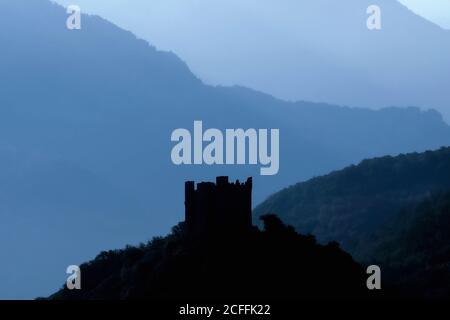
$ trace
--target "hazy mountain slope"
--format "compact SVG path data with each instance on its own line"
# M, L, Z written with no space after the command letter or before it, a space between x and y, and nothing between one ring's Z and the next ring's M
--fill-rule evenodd
M83 28L79 31L67 31L65 10L44 0L2 0L0 4L0 52L0 178L1 233L0 251L6 255L2 264L0 297L31 297L51 291L64 280L66 266L86 260L100 250L146 239L150 236L163 233L181 219L183 211L183 182L188 179L203 180L220 175L229 175L233 178L252 175L255 179L254 202L289 184L374 156L401 152L418 151L450 144L450 129L436 112L394 108L374 111L308 103L289 104L260 93L237 87L211 87L203 85L174 54L158 51L143 41L98 17L83 16ZM231 128L280 128L280 173L272 177L261 177L257 166L177 167L170 162L170 133L177 128L192 128L193 120L204 120L204 127ZM36 266L30 271L30 262Z
M277 212L283 221L293 225L298 231L315 235L321 241L336 240L353 254L360 258L372 257L372 241L378 241L376 233L396 217L400 209L417 203L436 192L450 190L450 148L443 148L437 151L431 151L420 154L415 153L393 157L387 157L365 160L356 166L351 166L339 171L292 186L277 193L270 197L255 209L256 216L270 212Z
M376 108L394 105L432 107L438 108L450 119L450 94L446 89L450 79L450 31L444 30L410 11L395 0L347 0L343 1L327 0L270 0L266 1L250 0L220 0L212 2L207 0L169 0L135 1L131 6L124 0L91 2L79 0L82 9L99 13L150 41L158 47L174 51L185 60L195 73L210 83L227 85L239 84L269 93L281 98L334 103L355 106L368 106ZM375 4L381 8L382 31L369 31L366 26L368 6ZM66 4L71 1L58 0ZM126 9L118 11L121 6Z

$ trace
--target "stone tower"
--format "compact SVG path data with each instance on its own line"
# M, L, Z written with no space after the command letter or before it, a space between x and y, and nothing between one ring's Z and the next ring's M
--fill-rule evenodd
M201 234L223 232L241 232L249 229L252 225L252 204L251 200L252 194L252 177L248 178L245 183L240 183L238 179L235 183L230 183L227 177L216 177L216 183L206 182L198 183L196 189L194 181L189 181L185 183L185 222L190 233Z

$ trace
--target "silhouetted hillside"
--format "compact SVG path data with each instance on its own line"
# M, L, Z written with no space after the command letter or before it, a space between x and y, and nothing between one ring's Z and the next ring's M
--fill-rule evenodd
M69 290L64 288L50 297L52 299L164 299L189 301L199 299L205 300L230 299L278 299L296 300L301 299L366 299L370 298L366 285L366 276L363 268L356 263L333 242L325 246L316 244L314 237L303 236L296 233L292 227L285 226L274 214L262 217L266 230L260 231L256 228L246 233L221 235L221 237L192 237L185 228L184 223L177 225L167 237L154 239L146 245L101 253L95 259L81 266L81 290Z
M401 208L417 203L436 192L450 190L450 148L443 148L439 150L402 155L395 157L390 156L362 161L360 164L297 184L273 195L254 210L256 216L269 212L277 212L282 220L294 226L299 232L313 234L321 241L329 241L333 239L341 243L344 248L359 258L371 257L370 245L373 240L373 233L377 231L397 215Z
M298 184L275 194L255 209L256 216L264 212L279 211L283 220L294 225L298 231L315 235L322 241L334 238L358 260L368 264L378 264L383 272L383 281L391 285L405 298L434 299L450 299L450 193L450 148L442 148L440 150L367 160L358 165Z
M431 299L438 298L450 299L450 193L439 193L429 197L419 204L406 208L390 223L377 234L373 252L372 261L376 261L384 267L386 281L395 285L404 292L408 292L411 297Z

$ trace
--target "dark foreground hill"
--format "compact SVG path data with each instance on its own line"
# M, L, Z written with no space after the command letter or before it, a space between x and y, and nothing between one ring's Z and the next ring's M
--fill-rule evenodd
M450 193L439 193L429 197L419 204L405 209L377 235L374 247L372 259L377 261L385 270L385 279L403 291L408 292L411 297L430 299L450 299Z
M164 238L155 238L146 245L101 253L95 259L81 266L81 290L69 290L64 287L49 298L54 299L168 299L172 300L262 299L366 299L370 298L366 283L365 271L334 243L323 246L316 243L313 237L299 235L292 227L285 226L275 215L267 215L262 218L265 228L263 232L255 228L247 233L239 235L229 234L193 238L186 230L184 223L173 228L173 233Z
M380 265L383 275L383 282L388 283L401 292L403 297L425 300L450 299L450 190L450 148L443 148L437 151L366 160L360 164L293 186L274 195L256 209L256 214L273 211L279 212L283 220L293 225L301 232L313 234L323 241L333 238L342 243L358 262Z

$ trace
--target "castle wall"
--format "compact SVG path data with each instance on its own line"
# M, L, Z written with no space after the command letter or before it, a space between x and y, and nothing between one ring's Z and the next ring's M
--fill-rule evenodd
M249 177L245 183L229 183L228 177L217 177L215 184L210 182L198 183L195 190L195 183L191 181L185 183L185 220L190 231L197 233L201 233L225 231L235 231L244 230L250 228L252 224L251 213L252 205L251 201L252 193L252 179Z

